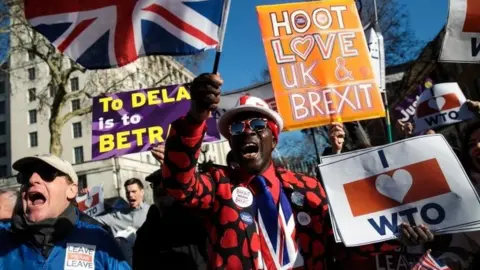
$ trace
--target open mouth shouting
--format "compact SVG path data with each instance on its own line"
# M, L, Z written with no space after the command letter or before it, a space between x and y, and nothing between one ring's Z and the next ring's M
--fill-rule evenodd
M243 145L240 150L241 150L242 157L245 159L254 159L258 156L260 147L255 143L247 143Z
M26 194L27 208L32 209L34 209L42 206L46 203L46 199L47 200L45 195L39 191L31 190L29 190Z

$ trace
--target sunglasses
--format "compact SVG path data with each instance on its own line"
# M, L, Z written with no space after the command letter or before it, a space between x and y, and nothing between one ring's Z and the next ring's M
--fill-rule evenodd
M250 126L248 127L253 131L258 132L266 129L267 127L267 119L257 118L253 118L246 120L232 123L230 126L230 133L233 137L234 136L242 134L245 130L246 126Z
M22 171L17 174L17 183L24 185L28 183L29 183L31 176L32 178L33 173L37 173L44 181L50 182L61 176L65 176L67 175L63 173L50 166L38 166L33 168Z

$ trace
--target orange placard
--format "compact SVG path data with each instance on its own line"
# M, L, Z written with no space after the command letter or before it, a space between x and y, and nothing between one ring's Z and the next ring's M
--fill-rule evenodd
M327 0L321 1L263 6L257 7L258 16L278 110L284 120L285 130L294 130L324 125L335 121L344 122L384 117L385 112L380 92L375 80L365 37L354 0Z

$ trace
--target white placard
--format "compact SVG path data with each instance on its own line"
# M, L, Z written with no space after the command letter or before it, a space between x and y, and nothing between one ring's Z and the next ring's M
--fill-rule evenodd
M102 186L94 186L89 192L89 193L82 196L77 196L76 200L78 205L79 210L83 212L92 217L96 216L105 211L104 202L104 195Z
M320 165L320 169L332 212L345 246L357 246L384 241L395 238L398 231L398 225L404 222L419 224L425 224L433 231L441 230L449 228L453 229L462 225L480 221L480 201L476 192L457 158L442 134L416 137L377 148L352 157L331 163Z
M357 150L339 154L336 154L325 156L320 157L321 161L321 164L325 165L333 162L349 158L365 152L365 151L369 151L376 148L377 147L372 147L365 150L366 149ZM331 220L332 228L334 233L334 237L337 244L342 242L341 236L339 233L338 227L331 211L331 209L329 206L329 215Z
M473 113L469 111L465 103L466 99L463 93L457 83L443 83L434 85L432 89L423 91L418 101L416 110L415 123L415 133L417 133L431 129L464 121L471 119L474 117Z
M446 27L446 31L439 59L440 62L474 63L478 63L480 60L480 26L478 22L480 11L480 3L476 0L449 0L449 11L448 22Z

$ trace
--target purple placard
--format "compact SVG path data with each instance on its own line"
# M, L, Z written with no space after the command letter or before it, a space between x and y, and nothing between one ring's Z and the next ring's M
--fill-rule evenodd
M404 100L398 103L394 110L396 119L401 121L405 123L408 122L413 122L416 111L417 101L421 93L426 89L430 89L433 85L433 81L428 77L423 83L418 85L417 90L404 98Z
M395 115L396 119L401 121L404 122L412 122L415 115L416 109L416 102L419 97L419 94L415 93L407 96L395 107Z
M148 151L151 145L149 137L149 133L159 134L163 131L162 139L165 140L170 124L175 120L185 115L188 111L190 107L190 95L188 89L183 85L171 85L171 86L122 92L105 96L93 98L92 125L92 160L100 160L139 152ZM208 129L204 139L205 142L212 142L220 139L220 135L217 129L215 118L211 118L207 120ZM160 100L159 104L148 105L149 95L151 100ZM155 136L154 143L164 143L157 140L159 136ZM143 138L140 145L137 136ZM124 141L118 138L119 135L123 135ZM111 142L112 137L114 144L113 150ZM113 110L112 105L118 106ZM147 132L140 132L143 128ZM145 103L140 103L144 99Z

